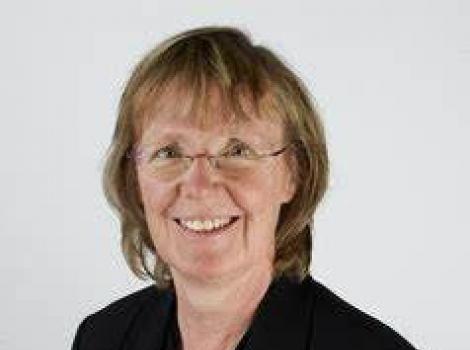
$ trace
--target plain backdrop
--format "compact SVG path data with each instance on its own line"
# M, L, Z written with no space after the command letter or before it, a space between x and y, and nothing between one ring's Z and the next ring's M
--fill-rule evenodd
M312 275L348 301L392 326L420 349L464 350L468 349L470 281L469 162L470 1L426 1L329 0L317 1L73 1L48 0L3 2L0 9L1 182L0 223L1 235L0 346L2 350L69 349L78 324L86 315L149 283L139 281L129 273L119 249L119 223L105 202L100 185L104 153L111 140L119 96L133 66L142 55L167 36L192 27L211 24L234 25L250 33L256 43L267 45L284 58L306 83L314 96L325 123L332 166L332 184L316 218Z

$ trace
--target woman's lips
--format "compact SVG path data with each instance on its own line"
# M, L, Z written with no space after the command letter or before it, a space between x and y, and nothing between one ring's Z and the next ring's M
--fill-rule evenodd
M173 220L176 224L180 232L187 236L191 238L201 238L219 236L232 230L236 225L240 218L239 215L231 218L230 222L224 226L219 228L215 228L211 230L198 231L192 230L182 225L179 219L175 219Z

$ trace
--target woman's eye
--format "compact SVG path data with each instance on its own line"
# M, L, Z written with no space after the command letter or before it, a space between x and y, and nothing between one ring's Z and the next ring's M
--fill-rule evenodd
M174 148L170 147L165 147L155 151L152 156L152 159L163 159L174 158L179 157L179 154Z
M247 157L251 155L252 154L250 148L247 146L242 144L238 144L233 146L232 146L226 154L227 155L233 157Z

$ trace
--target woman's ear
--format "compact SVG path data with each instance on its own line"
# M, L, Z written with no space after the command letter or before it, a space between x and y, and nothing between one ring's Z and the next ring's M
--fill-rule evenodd
M286 200L285 203L287 203L291 201L295 194L297 190L297 186L295 180L294 181L294 176L290 175L289 174L289 178L287 182L286 196Z
M297 180L298 176L297 171L297 163L295 158L294 160L294 156L289 156L292 158L289 158L286 162L286 168L287 174L285 184L285 192L284 190L285 196L283 202L286 203L290 202L294 196L297 190Z

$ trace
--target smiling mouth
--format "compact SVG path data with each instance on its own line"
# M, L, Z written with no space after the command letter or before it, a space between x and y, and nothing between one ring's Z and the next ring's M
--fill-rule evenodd
M240 219L240 216L232 216L229 221L225 224L219 227L214 227L209 229L203 228L199 229L195 229L189 228L189 227L182 224L180 219L179 218L175 218L174 220L183 231L183 232L188 233L192 235L204 236L221 234L223 233L232 227L234 223Z

